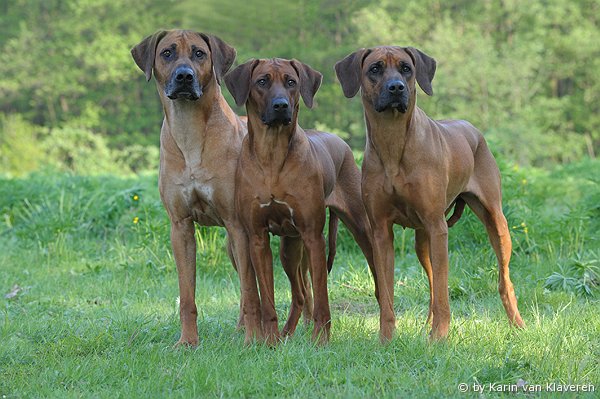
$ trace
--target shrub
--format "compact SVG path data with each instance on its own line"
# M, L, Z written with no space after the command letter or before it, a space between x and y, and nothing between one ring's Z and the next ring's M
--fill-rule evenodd
M39 143L39 138L44 128L32 124L28 122L19 114L0 114L0 172L18 176L26 174L39 169L45 158L44 150Z
M125 165L116 162L111 151L102 136L97 135L87 129L71 127L64 127L62 128L53 128L45 138L42 144L48 155L50 165L61 171L72 171L79 174L114 173L122 173L128 169Z

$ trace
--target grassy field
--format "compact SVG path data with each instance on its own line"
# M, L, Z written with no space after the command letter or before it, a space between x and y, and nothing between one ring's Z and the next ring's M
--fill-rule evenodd
M0 398L45 397L398 397L422 398L478 396L509 396L513 394L491 392L505 384L524 384L534 390L536 384L579 384L580 389L595 385L595 393L553 393L557 397L598 397L600 390L600 314L598 285L600 278L600 161L587 161L549 171L526 169L503 163L505 211L512 231L514 248L511 270L522 316L529 327L521 332L510 329L498 295L496 262L482 226L469 210L450 232L450 288L453 317L448 341L429 345L423 328L428 304L428 285L413 250L413 232L396 229L396 283L397 336L390 345L381 346L377 340L378 311L366 263L345 229L340 232L336 261L329 281L333 320L331 343L322 349L311 344L309 328L302 325L296 334L274 350L260 345L243 347L243 334L236 330L240 285L224 251L223 229L198 229L198 294L200 346L196 349L172 349L179 334L177 278L168 237L168 220L158 198L155 174L133 178L36 175L21 179L0 179ZM288 283L279 264L275 265L276 299L280 320L285 320L290 299ZM548 396L548 392L520 393L524 397ZM474 392L477 385L482 385L485 394Z

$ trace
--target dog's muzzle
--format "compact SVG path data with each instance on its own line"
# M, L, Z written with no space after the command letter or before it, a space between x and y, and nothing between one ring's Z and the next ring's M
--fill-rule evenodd
M173 100L182 98L188 100L198 100L202 95L202 91L195 73L191 67L185 65L177 67L171 76L165 88L165 93L167 97Z
M407 112L409 101L409 92L404 82L400 80L390 80L385 85L374 105L376 112L382 112L388 109L395 109L402 113Z
M261 118L262 122L269 126L275 126L280 124L286 126L291 124L292 118L292 110L289 103L288 99L281 97L279 97L272 100L270 104L267 108L266 112L264 112Z

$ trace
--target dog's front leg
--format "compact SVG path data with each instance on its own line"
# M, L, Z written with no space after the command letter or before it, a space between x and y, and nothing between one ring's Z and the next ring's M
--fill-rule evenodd
M250 259L248 240L247 235L241 224L235 223L229 223L227 229L232 251L232 256L235 260L240 281L241 299L241 304L240 321L243 321L243 326L245 329L245 344L248 345L256 339L262 339L262 329L260 305L260 300L256 283L256 275Z
M280 253L280 257L283 268L290 282L292 301L289 314L288 319L282 331L282 335L292 335L296 328L299 319L305 305L305 299L304 297L306 289L302 274L303 270L301 269L303 252L304 250L301 239L296 237L282 237L280 243L281 248Z
M433 312L432 310L434 294L433 289L433 278L430 251L429 239L427 233L422 229L415 229L415 249L418 259L426 273L429 285L430 295L430 300L428 314L426 322L426 327L431 324L433 317Z
M228 233L227 237L226 246L227 254L234 268L238 274L240 281L240 309L238 321L236 328L238 330L243 330L245 325L244 320L244 296L242 280L242 276L239 270L238 263L236 260L235 247L234 249L233 239L231 236L230 229L227 229Z
M448 228L442 212L440 217L433 221L425 223L425 229L430 245L430 254L432 266L433 278L433 298L432 309L433 317L432 330L430 334L430 340L437 340L442 339L447 336L449 328L450 318L449 296L448 289Z
M312 337L314 341L320 344L324 344L328 342L330 333L331 319L330 309L328 300L327 281L327 268L325 252L325 241L321 229L311 229L301 235L304 242L309 259L314 299L314 309L313 316L315 324Z
M369 174L365 169L367 165L363 164L362 197L371 227L373 252L374 274L376 281L376 295L380 310L380 341L385 344L392 339L395 329L394 294L394 273L393 220L391 216L394 212L391 199L381 189L384 181L377 178L383 171L377 170Z
M263 337L268 345L274 345L278 343L279 339L278 322L274 300L274 292L273 271L272 252L270 246L269 234L266 229L258 232L251 232L249 235L249 250L251 259L258 281L260 292L260 296Z
M190 217L177 221L172 221L170 238L177 269L180 295L180 318L182 329L180 338L176 345L194 346L198 346L197 311L195 300L196 268L196 244L194 234L194 222Z
M380 310L380 339L382 343L388 342L392 339L395 329L394 292L394 254L393 241L394 237L391 221L383 219L371 219L373 235L373 247L374 265L378 291L378 299Z

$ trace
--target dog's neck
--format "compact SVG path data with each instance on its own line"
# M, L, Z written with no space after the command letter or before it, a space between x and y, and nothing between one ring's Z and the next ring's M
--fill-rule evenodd
M220 137L213 137L217 131L223 134L230 134L230 129L222 128L225 124L233 127L237 122L235 114L222 95L220 87L213 78L210 84L206 86L200 99L192 101L182 99L174 100L168 99L163 91L159 90L165 116L164 123L171 138L170 143L174 143L185 159L187 164L199 163L207 141L213 139L220 140ZM207 132L211 132L211 136L207 136ZM161 138L161 145L165 144Z
M262 170L266 173L277 174L282 170L289 153L296 144L304 137L301 133L302 129L297 125L297 113L295 113L291 123L285 126L283 125L269 126L263 123L258 113L254 111L249 104L247 108L248 114L248 142L250 152Z
M396 165L402 160L407 144L414 132L413 128L416 118L421 118L423 113L416 105L416 101L412 100L405 114L397 110L387 110L383 112L377 112L367 100L363 98L363 103L367 128L367 151L374 151L386 166L392 165Z

